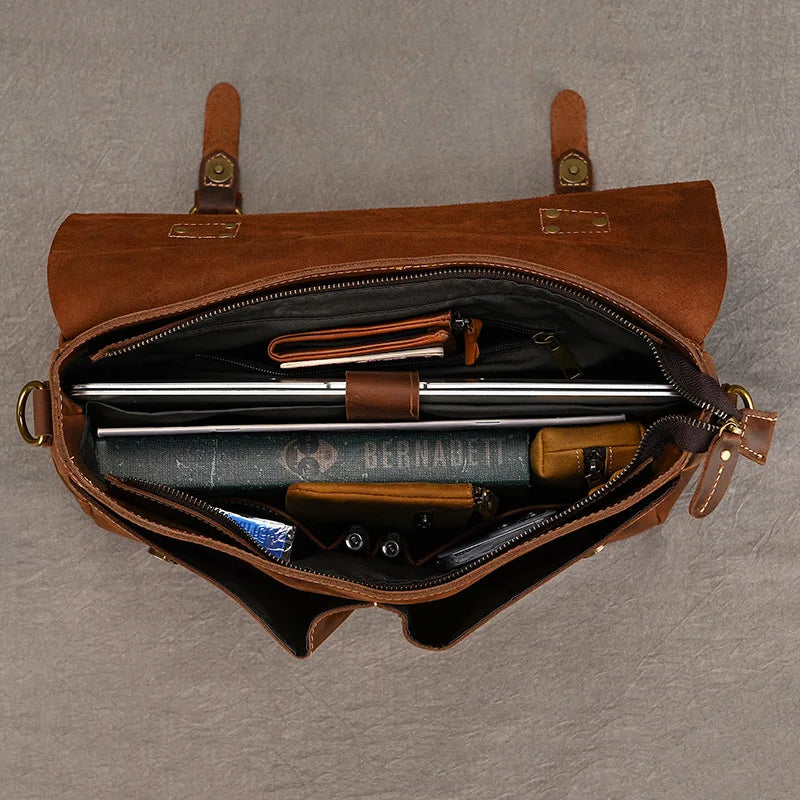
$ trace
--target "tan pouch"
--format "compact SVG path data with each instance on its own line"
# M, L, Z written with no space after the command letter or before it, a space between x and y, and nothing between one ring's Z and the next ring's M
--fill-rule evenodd
M596 425L567 427L547 427L540 430L531 442L530 457L532 474L539 480L559 489L574 491L584 491L605 482L613 473L627 465L631 460L644 434L644 426L636 421Z
M418 531L437 531L465 526L476 512L487 518L494 514L497 503L493 493L469 484L403 483L335 483L311 482L291 484L288 488L286 498L286 509L288 513L307 524L330 523L373 525L391 528L399 532Z

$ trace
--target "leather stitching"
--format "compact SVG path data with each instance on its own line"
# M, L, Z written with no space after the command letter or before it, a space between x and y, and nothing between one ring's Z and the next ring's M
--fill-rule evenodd
M774 424L778 415L773 414L771 415L766 415L755 413L748 413L742 428L740 448L752 454L760 461L765 460L766 454L758 452L743 444L745 437L748 422L750 417L752 417L770 422Z
M240 222L233 223L236 227L230 228L232 223L226 222L210 222L206 223L177 223L171 227L168 238L188 238L192 239L209 238L235 238L238 234L241 224ZM195 227L193 228L212 227L214 226L223 227L229 234L224 237L220 237L217 231L210 231L204 234L178 233L173 232L176 227L185 228Z
M699 509L699 513L703 514L713 497L715 493L719 483L721 477L723 473L725 468L724 462L719 468L716 478L710 492L701 508Z
M548 207L547 209L539 208L540 223L542 231L547 235L567 235L590 234L599 234L610 233L611 227L610 217L606 212L600 211L569 209ZM609 221L602 229L598 228L590 230L574 231L560 230L556 232L548 232L545 228L549 225L556 225L557 221L545 219L544 212L547 210L554 210L561 213L580 214L588 214L596 216L605 216Z

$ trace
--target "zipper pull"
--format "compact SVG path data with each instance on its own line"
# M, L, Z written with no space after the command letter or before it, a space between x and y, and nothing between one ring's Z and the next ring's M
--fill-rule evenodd
M550 352L556 364L561 370L565 377L571 380L581 377L583 373L580 367L571 354L563 345L554 333L544 331L534 334L533 339L535 344L546 346Z
M710 445L697 486L688 509L693 517L702 518L709 515L717 506L727 490L740 455L762 465L766 462L777 419L777 413L756 411L752 407L748 394L745 400L751 406L742 410L741 421L732 416L722 426Z
M481 517L488 520L495 516L499 503L497 496L491 490L477 486L473 486L473 501L475 509Z
M607 452L606 447L600 446L594 446L583 449L584 478L590 491L596 488L606 480L606 464Z
M482 326L482 321L478 319L466 317L457 312L454 312L452 325L455 332L463 334L464 338L464 350L465 364L469 366L473 365L478 359L480 352L478 344L478 340Z

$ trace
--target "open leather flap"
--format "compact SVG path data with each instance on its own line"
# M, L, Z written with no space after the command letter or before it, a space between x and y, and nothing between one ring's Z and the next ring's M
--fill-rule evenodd
M181 303L227 298L272 285L352 272L356 268L425 264L427 260L485 257L526 262L540 274L567 273L580 283L602 287L650 311L688 338L701 343L712 325L722 302L726 278L726 250L713 186L708 181L642 187L510 201L448 206L238 216L234 215L73 214L62 223L54 239L47 267L52 308L66 340L100 323L137 312L160 309L166 314L182 311Z

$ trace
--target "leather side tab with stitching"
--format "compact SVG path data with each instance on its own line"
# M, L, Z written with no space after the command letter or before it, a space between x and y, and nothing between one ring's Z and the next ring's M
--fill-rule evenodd
M712 513L723 497L729 485L738 459L740 435L729 430L725 430L715 439L710 448L689 508L691 515L697 518L702 518Z

